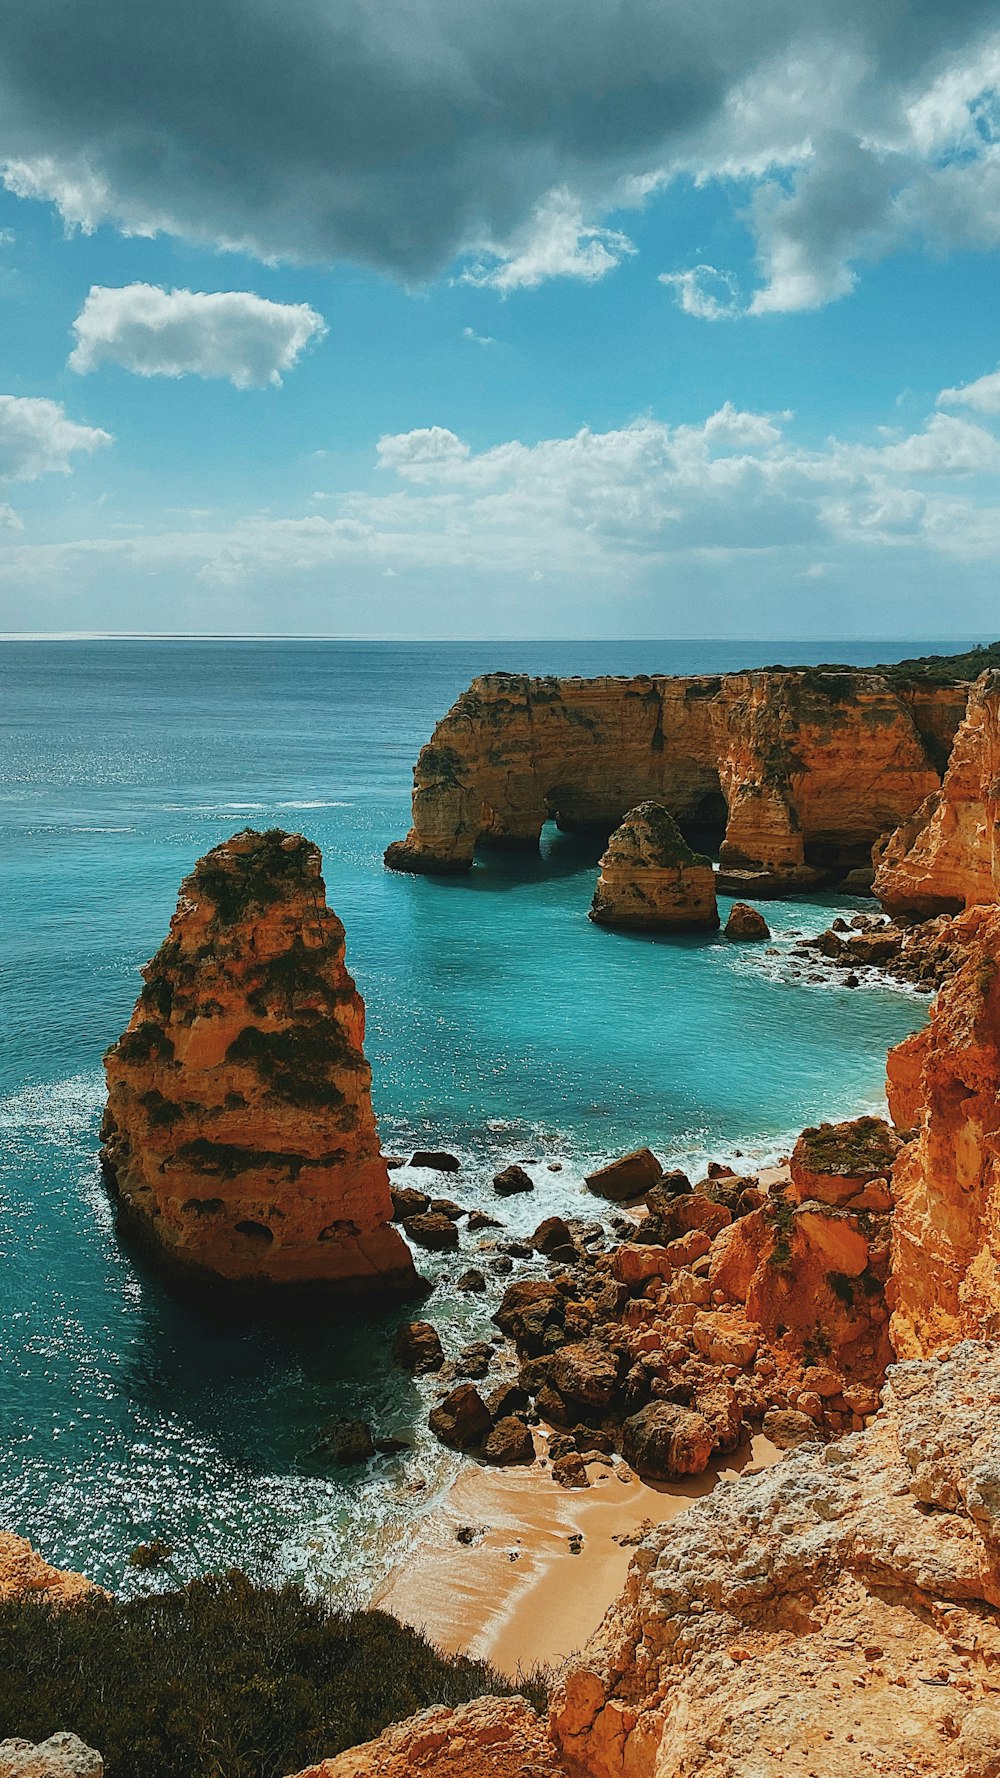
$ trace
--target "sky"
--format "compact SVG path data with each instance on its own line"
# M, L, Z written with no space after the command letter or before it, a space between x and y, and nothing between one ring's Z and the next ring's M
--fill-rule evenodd
M1000 21L978 0L544 0L172 0L0 0L0 631L493 637L981 637L1000 635Z

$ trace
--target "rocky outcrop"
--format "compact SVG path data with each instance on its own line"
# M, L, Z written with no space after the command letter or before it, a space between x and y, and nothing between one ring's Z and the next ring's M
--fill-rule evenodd
M927 1026L889 1053L889 1107L900 1130L917 1132L897 1158L893 1172L893 1190L897 1206L893 1230L892 1335L896 1351L905 1356L928 1354L965 1335L1000 1339L1000 907L975 907L953 922L965 959L941 990Z
M519 1698L506 1699L486 1697L454 1709L437 1706L388 1729L377 1740L351 1750L298 1774L297 1778L418 1778L564 1778L565 1768L553 1744L547 1725Z
M636 1553L623 1595L555 1689L551 1712L552 1729L572 1772L595 1778L854 1778L863 1770L877 1778L995 1778L1000 1764L1000 1701L995 1678L1000 1656L1000 1360L992 1349L969 1342L941 1363L905 1363L891 1370L881 1410L868 1430L832 1446L804 1445L772 1469L721 1487L648 1535Z
M103 1778L105 1768L102 1757L72 1733L58 1732L38 1745L20 1738L0 1742L0 1778Z
M389 867L420 872L462 871L470 867L477 844L536 848L543 824L553 818L564 830L611 832L637 803L653 799L667 808L692 844L710 847L722 842L723 886L775 894L868 864L872 842L907 818L940 783L941 736L953 733L965 708L965 691L959 687L897 689L878 671L808 670L737 673L715 678L541 679L498 673L477 678L438 725L415 767L412 831L385 854Z
M714 873L709 857L694 852L683 838L673 818L662 805L649 800L631 810L611 838L602 858L590 918L601 925L630 930L655 931L713 929L719 926Z
M54 1567L35 1551L28 1540L11 1533L0 1532L0 1601L19 1598L30 1598L57 1605L70 1605L100 1590L83 1575Z
M761 941L769 939L771 935L767 922L757 909L748 904L737 901L732 906L725 928L725 937L733 941Z
M944 912L951 913L1000 899L1000 670L985 672L970 692L966 717L958 731L943 784L877 849L876 895L892 914L915 914L922 918Z
M379 1149L363 1047L364 1006L344 963L344 929L327 905L318 848L299 835L245 831L207 854L183 883L168 937L143 973L145 983L127 1030L105 1057L108 1088L103 1157L123 1227L178 1278L256 1285L322 1284L350 1289L409 1289L416 1282L409 1250L389 1220L392 1212L386 1164Z

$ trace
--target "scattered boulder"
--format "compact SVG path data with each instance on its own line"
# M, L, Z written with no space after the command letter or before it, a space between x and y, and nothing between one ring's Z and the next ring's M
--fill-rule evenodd
M101 1755L85 1745L75 1734L60 1731L36 1745L25 1739L17 1738L0 1742L0 1778L103 1778L105 1768Z
M440 1338L435 1328L429 1322L411 1322L400 1327L394 1340L393 1353L398 1364L413 1374L424 1374L439 1370L444 1362L444 1354Z
M482 1452L487 1461L496 1465L529 1464L534 1461L534 1446L526 1421L511 1413L498 1420L486 1437Z
M375 1444L371 1428L364 1420L340 1420L331 1422L321 1429L318 1451L331 1462L345 1465L356 1465L366 1462L375 1455Z
M757 909L746 903L737 901L732 906L724 931L725 938L736 941L756 941L767 940L772 936L764 916Z
M527 1391L516 1384L498 1384L486 1399L487 1408L494 1423L513 1415L520 1415L530 1410L531 1398Z
M445 1197L431 1197L428 1208L431 1213L444 1215L453 1221L458 1221L466 1214L465 1209L455 1201Z
M561 1217L552 1216L540 1223L531 1237L531 1245L538 1252L544 1255L550 1255L554 1252L567 1247L575 1252L572 1233L568 1225Z
M549 1367L550 1382L563 1398L586 1407L604 1407L612 1402L617 1388L620 1372L620 1361L616 1352L602 1342L588 1341L564 1345L554 1356Z
M714 870L708 857L692 852L668 810L661 804L650 800L633 807L611 838L603 857L589 918L601 925L625 930L668 931L717 928L719 924Z
M429 1416L429 1427L443 1443L454 1449L468 1450L481 1443L491 1429L490 1413L473 1383L462 1383L436 1404Z
M625 1202L642 1196L661 1180L664 1173L660 1163L647 1147L625 1155L586 1176L585 1183L591 1191L614 1202Z
M479 1381L486 1376L494 1355L492 1346L486 1342L473 1342L462 1348L455 1362L455 1374L460 1377L470 1377Z
M392 1204L392 1221L402 1222L414 1215L425 1213L430 1207L430 1196L417 1188L390 1186L390 1193Z
M644 1479L669 1480L702 1473L707 1466L716 1441L707 1419L700 1413L669 1402L655 1400L624 1422L622 1430L622 1451L627 1462Z
M458 1248L459 1234L454 1222L442 1213L428 1211L405 1218L403 1227L408 1239L429 1250L445 1250Z
M477 1268L470 1268L462 1273L456 1281L456 1289L465 1293L483 1293L486 1289L486 1279L484 1273Z
M488 1229L496 1229L504 1226L499 1220L479 1209L470 1210L467 1220L467 1228L473 1232Z
M551 1474L554 1481L563 1488L580 1488L590 1486L586 1468L581 1455L577 1451L573 1450L556 1459L552 1464Z
M458 1157L446 1151L416 1151L412 1156L410 1162L411 1167L417 1167L450 1173L460 1171L461 1163Z
M498 1196L504 1197L534 1191L534 1183L524 1168L513 1163L494 1176L493 1187Z

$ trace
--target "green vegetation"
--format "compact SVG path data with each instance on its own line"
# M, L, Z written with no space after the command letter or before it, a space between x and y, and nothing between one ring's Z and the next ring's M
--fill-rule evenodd
M297 935L288 951L270 960L264 967L260 984L248 997L249 1009L258 1016L265 1017L272 1002L277 1000L290 1012L296 999L316 1000L330 1009L350 998L351 989L335 989L322 970L335 967L338 948L336 944L307 948Z
M422 779L440 780L452 786L458 786L461 780L462 762L457 752L450 747L427 744L421 749L418 760L418 770Z
M772 1218L775 1234L774 1244L767 1264L779 1269L787 1265L792 1258L791 1237L794 1226L794 1206L787 1197L781 1196L772 1200L773 1207Z
M762 670L772 672L800 672L811 689L839 699L855 695L841 676L867 671L881 673L897 690L919 686L948 686L975 679L986 670L1000 667L1000 640L987 644L979 644L969 650L950 655L932 655L879 664L868 669L841 663L824 663L806 667L775 664Z
M358 1067L358 1058L339 1024L334 1019L318 1019L311 1024L278 1032L261 1030L254 1026L245 1026L226 1051L226 1061L251 1066L275 1096L301 1108L338 1106L344 1102L344 1096L328 1077L334 1067L351 1069Z
M140 1101L146 1112L150 1125L168 1128L184 1116L183 1107L175 1102L169 1101L157 1089L151 1089L142 1095Z
M884 1120L870 1116L839 1124L825 1124L803 1130L796 1145L796 1157L809 1171L832 1176L851 1177L876 1176L890 1170L899 1145L898 1140Z
M144 1021L134 1030L125 1032L112 1049L121 1061L129 1064L146 1065L152 1060L169 1061L174 1058L174 1045L168 1035L153 1021Z
M289 1585L268 1589L232 1572L192 1582L185 1589L127 1602L97 1598L60 1611L29 1600L0 1604L0 1739L17 1734L39 1742L58 1730L70 1730L104 1754L107 1778L281 1778L379 1734L388 1724L434 1704L457 1705L489 1692L507 1695L514 1689L484 1664L441 1655L417 1633L379 1612L340 1613ZM527 1688L537 1708L545 1703L540 1684Z
M827 1276L827 1281L834 1296L848 1309L852 1309L854 1305L854 1282L848 1275L831 1271Z
M287 851L284 844L290 837L284 830L276 829L259 832L249 829L238 837L256 842L247 852L230 852L226 846L217 847L198 863L185 886L195 899L205 896L214 903L219 920L225 925L235 924L253 913L262 911L285 897L290 889L315 880L307 876L306 863L316 855L316 848L306 841Z
M294 1182L306 1162L300 1153L262 1150L232 1144L218 1143L200 1137L183 1144L177 1149L175 1158L196 1173L219 1178L234 1178L245 1172L263 1170L286 1171ZM210 1206L221 1205L221 1201L190 1199L184 1209L194 1208L198 1214L208 1214Z

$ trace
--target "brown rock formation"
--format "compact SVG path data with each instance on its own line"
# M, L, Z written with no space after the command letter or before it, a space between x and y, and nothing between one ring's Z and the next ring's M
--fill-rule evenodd
M719 926L714 873L709 857L692 852L667 809L650 800L631 810L611 838L600 862L600 873L589 917L599 924L617 928L652 931L713 929Z
M766 921L757 909L746 903L737 901L732 906L725 928L725 938L736 941L761 941L770 938L771 934Z
M74 1733L58 1732L37 1745L20 1737L0 1742L0 1778L103 1778L105 1768L101 1755L85 1745Z
M207 854L184 882L168 937L143 973L145 983L128 1028L104 1058L109 1086L103 1157L124 1226L178 1276L255 1284L320 1283L348 1288L409 1288L416 1282L409 1250L389 1220L393 1208L370 1101L370 1072L363 1053L364 1007L344 963L344 928L326 904L319 849L299 835L245 831Z
M965 693L956 687L898 691L877 671L772 671L731 674L720 678L538 679L499 673L476 679L440 723L415 766L412 831L385 854L391 868L426 872L466 870L477 844L534 847L547 818L566 829L612 831L635 804L651 799L664 805L695 844L724 840L721 856L728 882L772 894L868 863L872 842L907 817L939 783L940 734L954 733L964 709Z
M942 1363L897 1365L890 1374L881 1411L868 1431L824 1450L812 1445L790 1454L773 1469L719 1489L649 1535L636 1553L624 1593L557 1687L551 1710L552 1727L572 1772L598 1778L855 1778L863 1771L877 1778L987 1778L997 1772L1000 1714L995 1674L1000 1655L1000 1515L998 1509L1000 1362L994 1350L968 1343Z
M59 1605L69 1605L99 1590L83 1575L55 1568L33 1549L27 1540L11 1533L0 1532L0 1600L28 1597Z
M1000 908L975 907L953 922L966 959L942 989L927 1026L890 1053L888 1065L890 1109L899 1128L918 1132L894 1163L893 1188L897 1206L893 1236L893 1344L904 1357L928 1354L965 1335L1000 1339Z
M924 917L1000 900L1000 670L984 673L970 692L966 717L957 734L944 781L878 849L875 891L885 908L893 914L914 913Z
M553 1744L547 1726L520 1698L504 1699L486 1697L454 1709L438 1706L386 1730L377 1740L351 1750L298 1774L297 1778L529 1778L564 1778L565 1770Z
M843 1206L858 1196L871 1181L888 1177L900 1145L899 1140L883 1119L864 1117L835 1125L825 1124L803 1130L794 1147L790 1164L792 1182L799 1203L811 1198L822 1203Z

